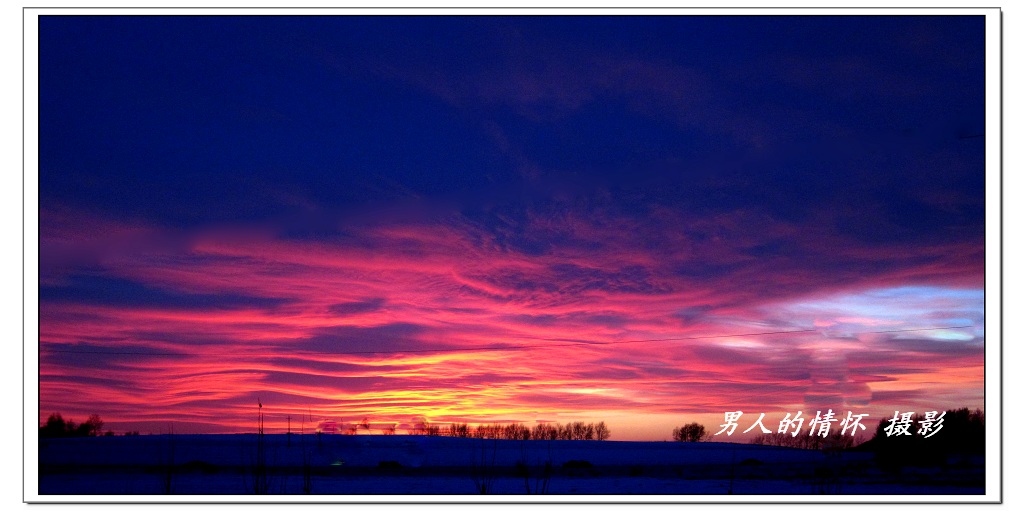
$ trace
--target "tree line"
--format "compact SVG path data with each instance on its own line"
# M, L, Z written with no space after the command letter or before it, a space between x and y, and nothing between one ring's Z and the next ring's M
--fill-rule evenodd
M794 436L790 433L757 433L749 442L750 444L820 450L835 449L852 448L855 442L854 437L835 434L831 434L826 437L822 437L816 434L799 434ZM692 422L673 429L673 440L679 442L699 442L711 440L712 436L703 425L696 422Z
M873 438L857 448L861 450L875 452L876 460L883 469L897 471L906 466L929 466L944 465L951 456L984 455L986 442L985 431L985 414L981 409L972 410L965 407L958 409L947 409L942 416L942 428L929 437L925 436L918 421L922 416L918 415L910 422L906 434L900 433L888 434L885 429L890 425L889 417L879 422Z
M93 414L83 423L77 424L71 419L65 421L61 414L57 413L53 413L48 418L45 424L41 426L39 430L40 436L46 438L69 437L91 437L103 435L110 436L115 434L111 431L103 432L104 423L98 414Z
M776 433L766 434L759 433L750 440L750 444L787 447L818 450L841 449L853 447L855 442L854 437L835 434L831 434L826 437L822 437L816 434L812 435L806 433L794 436L790 433ZM710 440L712 436L703 425L693 422L673 429L673 440L680 442L698 442Z
M559 423L539 423L532 427L517 423L482 425L472 428L464 423L453 423L447 426L429 424L417 433L422 435L490 439L529 440L592 440L603 441L609 439L611 435L609 428L603 421L596 423L585 423L580 420L563 425Z
M814 450L833 450L853 448L859 438L853 435L844 435L833 431L825 437L816 434L800 433L795 436L790 433L758 433L750 440L750 444L796 448Z

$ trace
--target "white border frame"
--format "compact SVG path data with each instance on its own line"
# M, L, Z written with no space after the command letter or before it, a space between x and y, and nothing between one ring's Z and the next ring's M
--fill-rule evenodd
M945 503L1001 503L1003 490L1002 315L1002 14L999 8L655 8L427 8L213 8L32 8L23 8L23 51L24 275L24 311L23 502L73 502L198 503L229 502L248 503L271 502L315 503L334 502L359 503L582 503L624 502L647 503ZM313 496L291 495L183 495L179 496L129 495L38 495L38 462L34 462L38 449L38 225L38 16L43 15L82 15L267 15L297 14L306 15L527 15L740 15L982 15L986 17L986 122L985 351L986 467L986 493L982 495L734 495L724 498L720 495L497 495L321 495Z

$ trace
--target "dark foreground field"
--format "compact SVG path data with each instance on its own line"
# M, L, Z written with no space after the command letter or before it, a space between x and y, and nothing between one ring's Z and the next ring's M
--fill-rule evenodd
M984 466L982 457L951 456L929 466L879 466L872 452L847 451L830 453L776 447L723 443L552 441L520 441L414 436L266 435L261 450L256 435L170 435L42 439L39 456L39 493L45 495L243 495L247 494L388 495L562 494L567 495L804 495L827 494L872 495L984 494Z

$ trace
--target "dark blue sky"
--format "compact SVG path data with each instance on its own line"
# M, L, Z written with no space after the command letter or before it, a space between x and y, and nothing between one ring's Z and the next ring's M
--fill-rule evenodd
M799 225L823 207L840 210L843 229L865 239L899 239L981 223L983 184L983 21L982 17L299 17L95 17L42 17L40 40L40 193L44 206L60 205L176 226L314 214L308 211L353 211L416 200L471 213L502 208L512 217L523 206L606 203L629 213L641 213L658 204L695 212L754 207ZM866 211L899 220L894 228L857 224Z

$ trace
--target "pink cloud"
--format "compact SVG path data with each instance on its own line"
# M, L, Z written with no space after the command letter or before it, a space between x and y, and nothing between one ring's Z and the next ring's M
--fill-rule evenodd
M161 247L161 229L142 227L110 232L102 239L70 232L42 241L44 256L53 242L83 252L64 265L44 268L50 283L75 283L73 266L86 263L103 274L183 297L245 296L247 300L276 300L268 306L210 307L143 305L43 299L40 305L40 415L100 413L110 423L181 420L238 431L248 429L254 397L272 398L275 414L405 421L420 414L433 420L566 419L581 415L715 413L741 406L753 412L812 410L807 404L836 402L873 411L890 404L937 404L980 403L982 335L965 343L928 335L916 341L865 340L820 333L711 338L716 336L799 329L826 323L830 331L878 331L893 326L924 327L976 313L977 303L948 295L963 287L980 289L976 247L948 244L913 249L856 244L811 228L804 231L742 212L700 219L662 210L651 224L608 214L529 219L530 232L562 234L547 253L537 255L498 245L476 226L456 219L436 224L389 224L348 229L350 238L316 242L281 239L265 229L201 231ZM917 313L901 312L899 299L866 314L855 297L908 285L935 286L935 292L914 295ZM757 246L780 240L812 254L830 253L830 268L814 267L789 256L757 256ZM943 375L963 377L957 387L942 385ZM636 437L653 437L658 431L638 431ZM859 275L846 269L860 264Z

